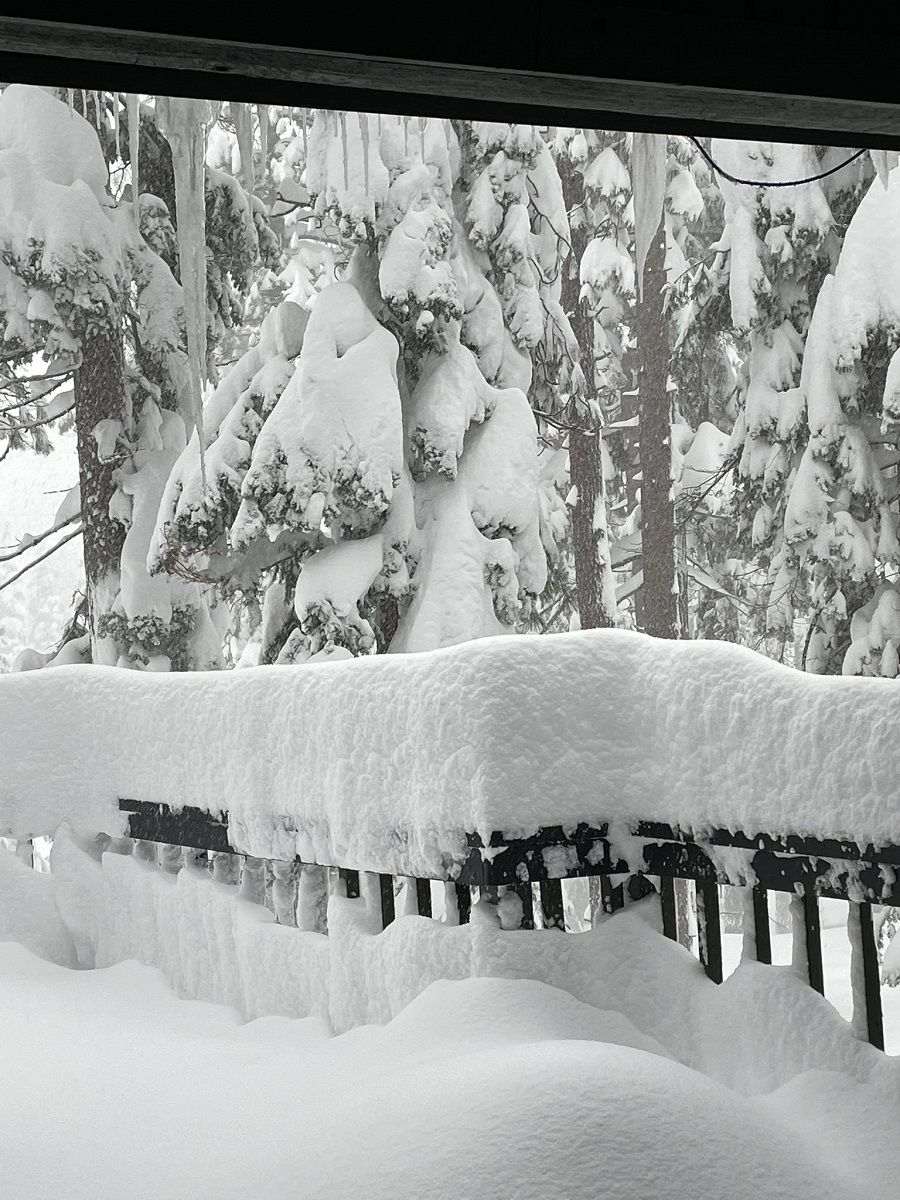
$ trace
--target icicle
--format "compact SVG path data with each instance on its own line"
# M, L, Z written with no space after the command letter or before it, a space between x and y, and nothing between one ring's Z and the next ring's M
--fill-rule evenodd
M86 121L88 118L87 92L85 89L81 89L82 107L82 115Z
M404 139L405 153L408 157L409 151L409 128L410 118L407 116L402 117L404 129Z
M102 134L101 108L100 99L100 92L95 89L92 93L95 106L95 123L97 131Z
M70 112L74 115L74 88L66 88L68 105Z
M421 158L423 165L426 161L426 149L425 136L427 125L427 118L419 117L420 147Z
M363 152L364 176L364 181L365 193L368 198L369 191L369 133L368 114L363 114L358 114L361 136Z
M129 93L125 95L128 120L129 150L132 182L132 195L135 229L140 234L139 172L140 103L138 95Z
M262 176L264 181L269 167L269 136L270 132L269 109L269 105L257 104L257 113L260 135L262 166Z
M304 173L307 165L308 147L308 131L307 127L308 117L308 109L304 107L302 110L302 131L304 162Z
M157 125L171 146L175 178L177 230L189 359L193 419L198 435L202 487L206 487L202 402L202 384L207 383L206 345L207 323L206 297L205 174L204 156L207 124L210 118L209 104L205 101L162 98L157 99Z
M377 125L379 138L381 137L382 131L382 115L379 113L377 116Z
M340 114L341 136L342 143L344 187L346 191L349 191L349 166L347 136L346 119L346 113L342 111Z
M116 159L121 162L120 133L120 103L118 93L113 93L113 100L114 132Z
M253 150L252 111L249 105L235 103L232 107L234 121L241 161L241 179L246 189L251 192L254 186L253 175Z

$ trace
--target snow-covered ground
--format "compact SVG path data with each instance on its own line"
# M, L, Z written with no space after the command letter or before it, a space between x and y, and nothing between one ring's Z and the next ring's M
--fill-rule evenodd
M442 1197L586 1200L604 1194L613 1179L617 1195L685 1200L699 1195L736 1200L832 1200L891 1193L900 1169L900 1148L891 1131L900 1114L875 1087L836 1073L806 1073L768 1095L747 1098L676 1061L620 1014L601 1011L537 980L485 979L436 982L386 1027L366 1026L334 1038L320 1021L268 1017L244 1025L231 1008L176 999L157 970L129 961L104 970L74 971L46 962L15 943L0 943L0 1057L2 1061L0 1172L5 1194L20 1200L143 1200L356 1197L413 1200Z

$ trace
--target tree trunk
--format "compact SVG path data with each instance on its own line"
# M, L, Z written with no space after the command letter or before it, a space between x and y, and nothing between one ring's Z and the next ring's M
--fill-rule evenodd
M581 418L582 428L571 430L568 438L570 481L578 494L572 513L573 550L580 625L582 629L612 627L615 615L603 601L603 567L600 556L601 531L594 527L598 497L603 498L603 478L599 423L589 410ZM593 318L580 297L580 262L590 237L589 223L585 220L573 227L571 235L572 252L561 282L560 303L568 316L579 348L579 365L583 375L585 395L596 398ZM584 179L567 159L560 165L565 206L570 213L585 203Z
M589 433L573 430L568 435L570 480L577 490L577 500L572 511L573 548L580 623L582 629L610 627L614 624L612 616L603 604L602 569L599 552L599 532L594 527L597 501L603 485L600 436L599 432Z
M83 336L83 360L74 377L75 406L87 603L93 662L114 665L118 657L115 641L104 626L119 589L121 554L126 532L124 526L110 516L110 503L116 490L115 474L119 461L101 461L94 431L102 420L114 420L124 423L125 407L124 367L121 342L110 332L95 331Z
M642 534L644 631L654 636L672 638L677 637L674 546L674 509L671 473L671 418L669 397L666 389L669 353L664 314L663 287L665 283L665 233L662 221L648 251L643 277L643 300L639 306L637 327L641 366L639 379L640 409L641 516Z

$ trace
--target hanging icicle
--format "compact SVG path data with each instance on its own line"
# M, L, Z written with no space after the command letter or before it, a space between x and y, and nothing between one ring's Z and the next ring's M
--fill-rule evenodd
M120 98L118 93L113 93L113 111L115 152L117 161L121 161L120 128Z
M307 128L308 114L308 109L304 107L302 110L302 134L304 162L304 177L306 172L308 156L308 132Z
M425 136L427 125L427 118L421 117L419 119L420 147L421 158L423 165L426 161L426 149Z
M407 116L402 117L404 129L404 141L405 153L408 157L409 151L409 130L410 118Z
M101 116L101 111L100 92L96 90L93 90L92 95L95 107L95 125L98 133L102 135L103 130Z
M252 112L251 106L246 104L233 104L232 109L241 162L241 180L247 190L252 191L254 186L253 171L253 145Z
M346 113L342 111L340 115L341 138L342 144L344 186L345 190L349 190L349 165L346 120Z
M257 104L257 111L261 149L262 172L261 177L264 182L269 166L269 140L270 132L269 105Z
M126 96L126 107L128 123L129 149L132 183L132 196L135 230L140 234L140 206L139 199L140 185L139 162L140 120L140 103L138 95L129 92Z
M157 99L157 124L172 149L176 196L176 211L180 269L183 292L189 363L192 416L198 437L202 487L206 486L202 404L202 385L208 381L206 358L207 331L206 288L205 178L205 153L207 125L212 115L207 101L166 98Z
M365 193L367 197L369 193L369 121L368 114L358 113L363 153L364 179Z
M74 115L74 88L66 88L68 105L70 112Z

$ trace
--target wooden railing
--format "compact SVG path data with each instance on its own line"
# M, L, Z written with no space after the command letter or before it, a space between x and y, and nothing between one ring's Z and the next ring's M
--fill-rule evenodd
M900 846L861 846L850 840L734 833L719 828L698 836L661 823L637 822L614 837L607 824L580 824L573 830L547 826L526 837L467 835L468 857L449 866L445 875L409 880L416 913L433 916L432 882L444 883L446 910L453 924L469 922L474 894L499 902L504 892L514 897L515 927L566 930L563 887L566 879L597 877L601 911L611 914L643 896L659 893L664 934L677 941L680 933L676 902L676 879L694 881L693 909L698 929L700 958L709 977L717 983L723 980L722 935L719 889L723 884L745 889L744 920L749 923L757 961L772 962L767 893L791 893L791 918L802 935L808 984L824 995L824 979L819 900L825 896L848 902L854 1001L865 1005L859 1021L871 1044L884 1049L879 962L872 905L900 905ZM221 880L241 883L243 894L262 903L268 893L278 920L324 931L322 899L328 867L349 898L361 896L361 871L338 863L271 862L239 856L229 841L227 815L216 819L190 805L179 809L132 800L120 800L138 854L159 854L150 844L161 844L173 859L169 869L178 869L178 855L199 853ZM382 928L395 920L395 875L374 870L369 872L379 900ZM297 922L298 903L305 916Z

